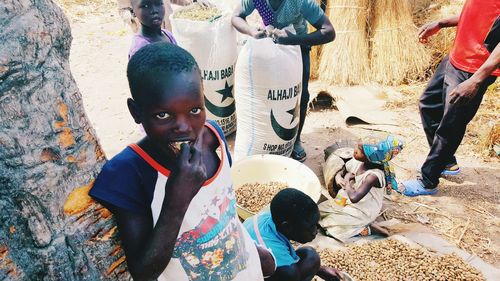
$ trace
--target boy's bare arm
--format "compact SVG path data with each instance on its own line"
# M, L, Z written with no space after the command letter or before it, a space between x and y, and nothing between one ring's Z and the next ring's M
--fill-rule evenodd
M351 185L350 181L350 177L354 177L353 173L349 174L349 172L346 176L345 181L345 189L348 195L350 200L352 203L356 203L360 201L370 190L372 187L381 185L380 184L378 178L378 177L372 174L367 175L361 184L357 189L354 189Z
M124 210L115 210L113 212L116 219L123 248L124 248L127 261L128 268L134 280L154 280L163 272L171 258L177 235L184 216L181 212L169 211L170 219L168 224L163 223L159 220L155 228L153 228L151 216L133 214ZM161 235L162 239L158 239Z
M256 244L257 251L260 259L262 272L265 277L273 275L275 273L276 267L275 261L270 251Z
M334 268L323 266L321 266L316 275L320 277L322 279L326 281L333 281L342 280L340 271Z
M272 276L266 279L266 281L301 281L300 276L297 265L295 263L294 265L278 267L275 272Z
M320 258L317 252L313 248L308 246L298 248L296 252L300 259L297 263L287 266L281 266L277 268L275 274L270 278L265 280L276 281L296 281L309 280L306 278L311 278L317 274L321 267L320 264Z
M285 30L277 30L273 32L276 42L280 44L289 45L306 45L311 46L324 44L333 41L335 38L335 30L327 16L323 15L316 23L312 24L315 27L316 31L307 34L297 35Z
M205 166L202 161L200 151L195 148L191 148L186 144L182 144L181 153L177 161L176 168L167 179L165 196L157 223L153 228L152 216L133 214L124 210L116 209L112 210L116 217L118 227L127 259L129 270L134 280L154 280L164 271L172 256L176 240L185 214L192 199L198 192L202 184L207 178ZM200 139L195 146L199 146Z

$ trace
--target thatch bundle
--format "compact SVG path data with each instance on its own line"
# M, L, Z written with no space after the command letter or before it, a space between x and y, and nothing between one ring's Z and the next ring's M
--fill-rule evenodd
M429 67L430 57L429 51L422 44L418 42L418 30L412 20L412 15L408 1L392 0L374 0L372 7L372 35L371 71L375 80L383 84L399 84L408 80L413 80L421 77L425 70Z
M318 77L319 66L322 47L322 45L311 46L310 57L310 64L311 62L310 69L310 78L313 79L317 79ZM314 32L316 30L312 25L308 24L308 33ZM316 0L316 2L320 5L326 5L327 0Z
M321 53L322 45L311 46L310 57L310 78L313 79L317 79L318 77L320 59ZM308 25L308 32L314 32L315 28L310 25Z
M319 68L319 79L330 84L343 85L361 84L369 80L369 51L367 33L367 19L369 4L369 0L329 0L327 6L326 14L331 21L336 31L336 38L334 42L324 45L321 51L321 58Z

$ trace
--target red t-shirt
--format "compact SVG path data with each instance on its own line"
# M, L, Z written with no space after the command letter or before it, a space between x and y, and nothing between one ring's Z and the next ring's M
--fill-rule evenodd
M494 22L500 14L500 0L467 0L462 10L457 28L456 36L452 50L450 54L450 62L458 69L471 73L475 73L487 59L490 54L484 45L484 42ZM491 73L495 76L500 76L500 68Z

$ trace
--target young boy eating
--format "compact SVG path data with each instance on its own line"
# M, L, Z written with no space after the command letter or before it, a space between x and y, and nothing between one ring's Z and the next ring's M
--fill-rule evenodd
M290 242L292 240L302 243L306 243L312 241L315 237L317 233L317 225L320 217L318 208L315 202L307 195L296 189L290 188L286 188L275 195L270 204L270 210L263 210L258 214L246 220L244 225L256 243L263 247L267 248L273 255L276 266L276 272L265 280L287 281L296 280L310 280L316 275L325 280L338 280L339 276L338 271L332 268L321 266L320 258L317 252L311 247L301 247L295 250Z
M250 237L238 219L235 209L235 200L230 173L230 157L224 137L219 127L212 123L206 123L202 83L200 70L192 56L187 51L173 44L153 43L142 48L129 61L127 72L132 97L127 100L130 112L136 123L143 124L146 136L138 142L129 146L105 164L89 194L114 214L125 253L129 270L134 280L263 280L259 258L259 253Z

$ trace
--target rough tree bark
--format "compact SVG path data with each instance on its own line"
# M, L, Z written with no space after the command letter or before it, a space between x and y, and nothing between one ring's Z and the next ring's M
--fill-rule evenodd
M91 200L87 194L105 159L93 130L84 112L81 96L71 75L68 61L71 39L69 24L59 7L49 0L1 0L0 5L0 280L125 280L130 278L124 260L123 252L117 244L116 228L109 212Z

